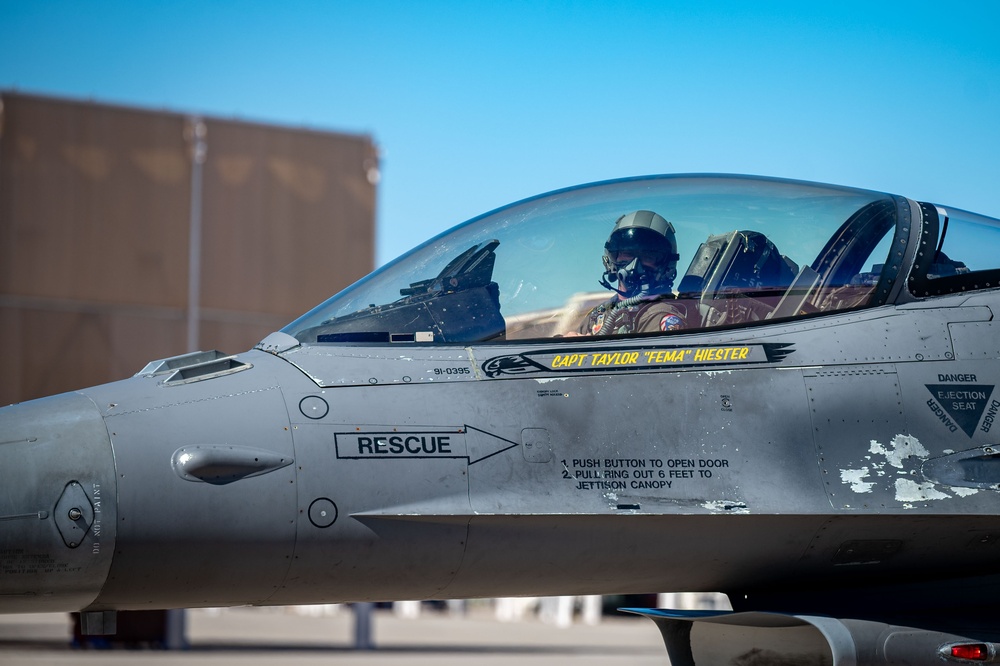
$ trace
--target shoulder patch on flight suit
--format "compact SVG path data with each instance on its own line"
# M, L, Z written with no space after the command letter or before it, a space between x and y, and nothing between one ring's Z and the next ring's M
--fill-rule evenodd
M659 324L660 331L664 331L679 330L683 328L683 321L677 315L671 314L667 314L662 317Z

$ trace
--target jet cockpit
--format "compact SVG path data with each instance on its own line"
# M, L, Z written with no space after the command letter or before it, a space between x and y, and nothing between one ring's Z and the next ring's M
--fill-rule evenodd
M752 324L880 305L898 299L967 287L968 264L951 260L938 246L938 219L949 221L947 211L926 206L922 216L918 204L896 196L858 189L760 177L686 175L628 179L566 189L504 207L449 230L346 289L284 329L301 343L473 343L560 338L577 335L586 312L615 294L599 286L602 250L616 219L635 209L653 211L672 223L684 272L671 292L649 297L675 300L686 309L685 330ZM976 254L976 270L996 270L998 265L960 231L952 231L953 244ZM994 223L966 213L950 227L974 225L979 239L984 229L1000 236Z

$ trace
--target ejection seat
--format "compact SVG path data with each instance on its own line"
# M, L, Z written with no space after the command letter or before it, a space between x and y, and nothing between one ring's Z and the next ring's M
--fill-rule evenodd
M709 327L743 323L765 319L777 309L800 269L797 264L781 254L773 243L763 234L753 231L737 230L723 234L711 236L699 247L678 287L678 298L688 304L689 326Z

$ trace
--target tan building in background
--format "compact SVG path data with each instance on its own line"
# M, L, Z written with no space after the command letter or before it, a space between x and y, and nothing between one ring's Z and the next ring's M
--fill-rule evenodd
M229 353L241 352L372 269L378 156L371 137L281 127L0 92L0 405L131 376L151 360L199 349L219 349Z

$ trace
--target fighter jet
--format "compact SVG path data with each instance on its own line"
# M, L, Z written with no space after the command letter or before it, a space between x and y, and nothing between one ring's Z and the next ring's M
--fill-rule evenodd
M245 353L200 352L154 361L128 380L0 408L0 612L82 611L86 632L107 631L119 610L500 596L722 591L732 600L732 613L636 609L658 623L672 664L863 664L998 661L1000 628L1000 350L993 310L1000 309L1000 220L881 192L789 180L728 175L668 175L617 180L560 190L503 207L444 232L339 293Z

